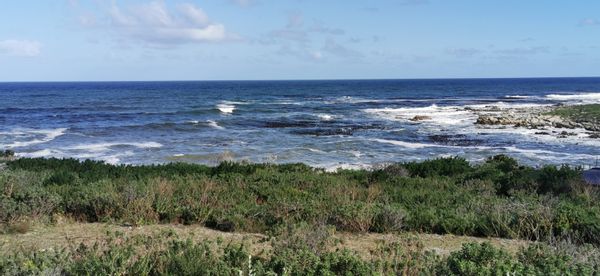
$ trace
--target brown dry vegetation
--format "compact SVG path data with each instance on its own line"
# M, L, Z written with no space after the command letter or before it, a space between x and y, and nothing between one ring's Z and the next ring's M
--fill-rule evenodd
M29 232L22 234L0 234L0 251L7 252L24 249L38 251L42 250L59 249L83 243L90 246L96 243L101 243L108 238L110 233L121 232L125 237L144 236L158 236L162 233L172 232L174 237L181 239L189 238L195 241L211 240L212 241L221 240L225 243L245 244L253 255L270 252L273 239L263 234L249 233L230 233L218 231L197 225L159 224L133 227L102 223L83 223L66 222L53 225L37 225ZM480 243L486 242L515 254L519 249L533 243L529 241L497 238L483 238L464 236L416 233L384 234L371 233L361 234L342 232L332 234L330 238L336 242L328 245L327 251L335 251L335 249L346 249L356 252L360 256L366 259L370 258L372 252L382 245L396 243L401 244L407 247L417 246L426 251L433 251L440 255L447 255L452 252L459 250L463 244L474 242Z

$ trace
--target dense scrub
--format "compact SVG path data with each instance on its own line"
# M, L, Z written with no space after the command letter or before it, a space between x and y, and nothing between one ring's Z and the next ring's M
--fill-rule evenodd
M522 166L507 156L496 156L479 165L472 165L460 158L446 158L416 163L394 164L374 170L346 170L330 173L300 164L279 165L224 163L216 167L181 163L147 166L116 166L93 161L46 159L17 159L7 163L8 169L0 171L0 221L10 230L28 221L51 221L53 216L61 215L88 222L102 221L137 225L159 223L199 224L223 231L269 232L278 227L302 222L311 225L330 225L342 231L359 232L392 232L408 230L431 233L547 240L566 238L581 243L600 244L600 197L597 190L581 183L581 171L575 168L546 166L540 169Z
M382 244L366 258L347 250L327 250L306 244L306 239L297 240L292 236L273 242L272 253L251 255L244 244L226 244L219 240L195 242L172 237L172 233L166 232L157 236L137 236L127 237L120 233L113 233L109 239L90 246L72 245L64 249L33 252L24 251L0 253L0 274L5 275L593 275L598 272L598 251L594 249L584 250L574 255L563 248L543 245L533 245L521 249L515 256L487 243L467 243L462 249L444 257L422 250L418 245Z

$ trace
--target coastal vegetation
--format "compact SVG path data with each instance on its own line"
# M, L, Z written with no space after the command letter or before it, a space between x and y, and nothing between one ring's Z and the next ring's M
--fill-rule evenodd
M138 166L106 164L98 161L67 159L10 159L0 170L0 222L5 236L29 232L33 225L52 225L65 218L74 223L105 223L135 227L156 224L198 225L224 232L253 233L275 238L270 254L257 254L238 244L217 244L213 241L192 241L176 238L167 239L150 236L134 238L111 238L101 244L45 252L21 250L0 254L0 271L5 274L44 273L53 268L68 274L203 274L248 274L250 270L257 274L384 274L405 273L483 275L510 272L533 274L591 273L599 268L597 248L600 244L600 192L582 182L579 168L548 166L534 168L520 165L512 158L500 154L475 165L457 157L387 165L369 170L341 170L330 172L300 164L250 164L226 162L214 167L182 163ZM461 250L441 256L414 245L386 245L365 257L345 249L329 250L330 232L358 234L375 233L395 234L410 233L448 234L479 237L494 237L532 241L531 245L522 248L515 254L489 244L466 243Z
M590 121L593 122L600 122L600 104L590 104L586 105L575 105L565 106L557 108L547 114L559 116L573 121L580 122Z
M167 230L156 234L128 236L123 232L108 232L105 240L91 244L72 244L60 250L25 251L5 252L0 255L0 273L7 275L290 275L521 275L593 275L597 272L599 251L590 247L573 249L567 246L553 246L534 244L522 247L513 253L487 242L481 243L472 242L466 243L459 249L446 255L439 255L434 252L424 250L418 242L390 243L382 242L364 256L347 249L332 249L323 244L334 243L330 236L321 234L322 230L296 226L284 239L278 237L266 242L269 251L253 252L250 244L244 241L236 243L217 238L200 240L180 237L172 231Z

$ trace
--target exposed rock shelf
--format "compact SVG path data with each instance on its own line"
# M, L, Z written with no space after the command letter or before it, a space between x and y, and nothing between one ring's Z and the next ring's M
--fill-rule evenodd
M500 125L541 129L549 127L571 129L581 128L591 132L600 132L600 123L597 119L592 117L572 119L564 116L554 115L553 112L559 108L563 109L566 107L558 106L550 107L536 107L501 109L493 108L469 109L478 114L478 118L475 124L484 125ZM590 135L598 136L598 133L594 133Z

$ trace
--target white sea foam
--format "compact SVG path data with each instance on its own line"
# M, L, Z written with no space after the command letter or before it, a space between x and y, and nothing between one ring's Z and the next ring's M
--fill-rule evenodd
M212 120L208 120L207 123L210 127L212 127L216 129L220 129L221 130L225 128L217 124L217 122Z
M100 156L94 159L102 160L103 161L110 164L117 164L122 163L121 160L122 157L132 156L135 154L131 151L127 151L120 153L116 154L106 155ZM78 158L82 158L80 155Z
M539 155L554 155L559 154L556 152L539 149L526 149L518 148L514 146L507 146L509 147L504 147L505 150L513 152L521 153L527 155L536 157Z
M197 120L189 120L191 121L187 121L186 123L193 124L199 124L199 121Z
M16 155L20 157L39 158L45 157L56 156L58 152L54 150L48 149L45 149L41 150L32 152L24 153L17 153Z
M121 146L131 146L144 149L149 148L159 148L163 146L162 144L155 142L113 142L111 143L102 143L84 144L67 147L63 148L69 150L79 150L91 152L102 152L110 150L112 147Z
M382 143L395 145L407 148L415 149L419 149L429 147L441 147L443 146L432 144L418 143L414 143L395 140L392 140L375 138L373 139L368 139L371 141Z
M287 100L278 100L280 101L273 102L272 104L289 105L302 105L303 103L304 102L299 102ZM267 103L270 105L272 103Z
M507 136L519 136L520 141L525 141L524 138L529 142L548 144L559 144L563 145L567 144L585 146L600 147L600 140L590 137L590 132L584 129L580 128L569 129L549 127L542 129L533 129L521 127L517 128L510 128L494 126L485 126L484 128L480 127L473 131L482 134L491 134ZM559 133L564 131L566 131L571 135L560 137L559 139ZM547 133L547 135L543 135L539 133Z
M366 109L362 111L390 120L395 120L406 121L410 120L416 116L425 116L430 117L419 122L440 125L457 125L471 123L475 121L476 117L472 112L468 111L463 108L455 106L449 106L441 107L434 104L426 107L415 107L393 108Z
M225 104L238 105L245 105L250 104L250 102L238 101L223 101L221 102Z
M10 140L11 137L16 138L20 140L24 138L26 139L28 138L31 140L21 141L14 141L8 144L0 144L0 147L5 148L10 148L25 147L38 144L49 142L60 136L64 135L68 128L58 128L56 129L43 129L39 130L23 129L19 129L8 132L0 132L0 136L8 136Z
M135 155L133 151L126 151L115 153L113 151L103 150L98 150L98 146L92 148L91 146L92 150L84 151L82 152L76 149L71 148L59 149L44 149L36 151L30 152L20 152L16 155L20 157L37 158L47 157L66 158L74 158L83 160L88 159L99 160L104 161L110 164L115 164L119 163L122 157Z
M217 104L216 107L219 111L226 114L230 114L233 113L236 108L235 105L229 102L222 102L224 103Z
M465 107L479 109L493 108L500 109L525 108L534 108L539 107L552 106L552 104L534 103L509 103L501 101L498 102L483 104L466 105Z
M600 93L579 93L575 94L552 94L546 95L546 98L550 100L561 101L573 102L588 103L600 103Z
M326 114L317 114L317 115L321 120L325 121L329 121L334 119L335 117L334 115Z
M352 164L344 163L342 164L325 164L318 166L324 168L326 172L335 172L339 170L353 170L370 169L372 166L368 164L363 164L361 163L357 164Z
M319 153L323 154L327 152L317 149L308 147L304 148L310 151L315 153Z
M533 96L517 95L508 95L503 98L510 99L526 99L533 98Z
M350 104L371 103L387 103L400 102L404 102L408 100L404 99L377 99L365 98L349 96L343 96L337 98L325 101L325 103L330 104L348 103Z
M581 154L565 153L546 150L538 149L526 149L518 148L514 146L510 146L508 147L504 147L505 150L512 152L518 153L531 158L538 159L551 160L555 160L559 158L563 159L564 158L580 160L594 160L595 156L588 154Z

